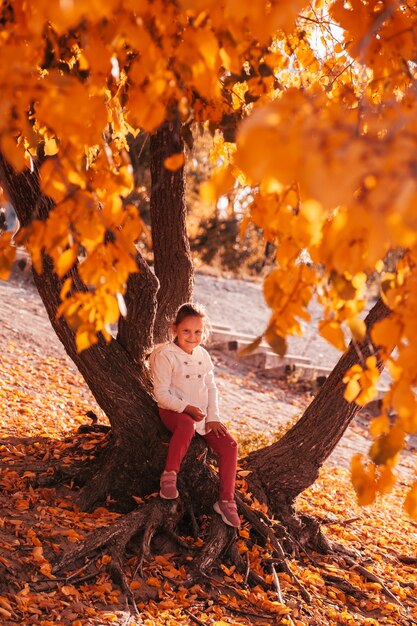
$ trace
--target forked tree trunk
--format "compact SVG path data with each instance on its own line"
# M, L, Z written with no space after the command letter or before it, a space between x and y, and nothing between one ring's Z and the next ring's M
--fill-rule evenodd
M74 334L63 319L56 319L61 283L54 272L50 260L45 259L42 275L35 274L35 281L55 331L109 419L112 427L111 438L93 477L83 490L79 501L86 509L109 494L120 501L133 495L141 496L155 491L166 453L166 432L158 419L144 356L151 346L157 294L157 279L138 255L139 273L130 277L126 297L128 317L120 322L118 337L107 344L101 337L98 344L81 353L76 353ZM247 466L252 472L249 476L252 491L267 502L270 508L291 527L298 523L292 506L296 496L315 481L320 467L332 451L358 410L356 405L347 403L343 398L344 385L342 379L347 369L360 360L358 352L365 358L373 349L369 338L356 349L353 345L343 357L299 422L279 442L251 454L247 459ZM156 271L165 294L159 301L160 311L159 321L161 330L167 316L190 292L192 283L191 264L184 226L185 210L182 184L176 197L179 172L172 178L163 171L162 176L163 184L158 185L156 163L164 160L161 152L154 155L153 190L161 204L154 207L154 235ZM51 202L41 194L37 172L17 174L0 156L0 181L7 191L23 226L30 224L36 206L36 217L45 220L52 207ZM201 442L196 441L186 456L181 474L187 478L181 493L193 493L193 508L198 514L208 510L216 494L209 466L196 462L197 450L201 453ZM366 319L368 331L376 321L387 316L390 311L379 300ZM168 127L164 126L153 140L154 150L162 150L162 144L171 142ZM84 289L75 267L72 273L74 283L80 290ZM179 151L178 137L174 136L174 142L164 154ZM163 335L160 329L155 335L159 338Z
M79 503L85 509L109 495L116 499L130 499L130 506L134 505L131 495L144 496L157 489L159 476L162 471L166 450L163 441L167 434L158 417L148 369L145 357L153 345L153 328L157 307L158 280L138 253L137 260L139 272L129 277L126 295L127 317L120 320L117 338L107 342L100 336L97 344L80 353L76 351L75 334L63 318L56 319L62 285L67 276L59 279L49 258L44 255L42 273L33 272L35 283L52 325L66 351L81 373L99 405L107 415L111 424L110 441L92 477L80 494ZM175 258L179 267L170 277L170 286L181 300L189 298L192 281L192 265L185 231L184 176L183 168L175 174L175 182L168 184L166 172L162 166L159 181L156 169L153 174L153 188L164 211L158 213L158 231L155 235L159 254L165 254L172 268ZM46 220L54 205L50 198L44 196L40 189L38 169L16 173L0 153L0 181L9 196L23 227L29 226L33 219ZM179 151L179 134L170 135L165 124L155 135L152 146L160 152L162 143L169 154ZM75 266L69 274L76 289L82 291L86 290ZM157 265L162 276L166 267L164 261ZM168 242L171 259L162 246L164 241ZM163 163L163 155L157 157Z
M268 502L270 509L280 517L285 517L292 514L292 507L296 497L316 481L320 468L339 442L343 434L361 407L346 401L343 396L345 385L343 378L348 369L356 363L362 362L372 354L378 354L377 347L373 345L369 334L373 325L389 315L390 311L380 298L366 317L367 335L364 341L358 345L351 344L346 353L342 356L322 387L297 423L277 442L252 453L247 458L247 469L251 470L248 480L252 489L262 498ZM377 366L382 369L380 360Z

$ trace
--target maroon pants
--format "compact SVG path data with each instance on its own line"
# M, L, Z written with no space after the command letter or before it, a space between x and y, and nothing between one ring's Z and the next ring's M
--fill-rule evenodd
M195 433L195 422L191 416L185 413L181 413L159 408L159 414L163 423L173 434L169 444L168 455L165 468L165 471L174 471L179 472L180 466ZM236 441L227 433L223 435L216 436L212 431L203 436L209 446L218 454L219 463L220 492L219 496L221 500L234 500L234 494L238 451Z

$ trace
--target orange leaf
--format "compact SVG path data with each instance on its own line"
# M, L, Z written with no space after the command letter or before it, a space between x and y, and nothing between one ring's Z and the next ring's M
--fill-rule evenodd
M164 167L169 170L171 171L175 171L182 167L184 163L185 158L183 153L176 153L172 155L165 159L164 163Z
M67 274L73 266L77 259L77 246L74 245L70 248L66 250L60 255L56 264L56 272L60 278Z

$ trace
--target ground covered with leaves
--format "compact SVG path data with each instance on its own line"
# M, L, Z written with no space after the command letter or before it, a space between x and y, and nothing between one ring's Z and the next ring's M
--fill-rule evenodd
M298 508L321 518L328 537L358 551L355 560L302 553L300 558L288 558L293 576L279 570L273 547L256 540L248 522L242 526L238 545L249 569L266 581L266 588L248 586L243 575L226 562L209 577L190 587L185 584L187 563L194 552L160 554L143 566L143 579L137 576L135 549L127 557L127 575L142 618L130 616L123 593L112 581L107 571L109 555L101 553L71 571L55 572L54 565L64 553L99 527L107 526L118 517L110 503L90 513L80 512L72 503L73 485L65 477L65 470L86 459L106 440L106 433L79 433L78 428L87 422L86 412L93 409L104 420L78 374L72 370L65 358L46 357L9 342L4 344L0 385L2 436L0 451L1 472L0 477L0 568L3 581L0 596L0 614L4 624L67 624L72 626L143 623L149 626L204 623L218 626L253 624L408 624L417 623L415 556L417 525L406 517L399 504L406 479L400 482L396 492L372 507L358 508L346 469L326 466L316 484L298 500ZM259 445L259 434L249 438L246 429L241 444L242 454ZM241 468L237 485L255 507L261 507L247 492L246 471ZM200 539L183 538L197 552L205 539L206 521L202 520ZM64 476L59 487L50 485L58 469ZM275 436L271 433L263 433L262 442Z

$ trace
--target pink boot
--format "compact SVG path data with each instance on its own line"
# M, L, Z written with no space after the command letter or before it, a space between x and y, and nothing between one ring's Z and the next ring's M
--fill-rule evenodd
M165 470L161 476L160 483L160 497L164 499L173 499L177 498L179 494L176 486L177 478L177 473L174 471L167 472Z
M216 512L221 515L222 519L226 524L236 528L240 528L240 520L238 515L237 510L236 502L234 500L228 501L220 500L214 503L213 507Z

